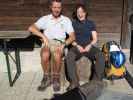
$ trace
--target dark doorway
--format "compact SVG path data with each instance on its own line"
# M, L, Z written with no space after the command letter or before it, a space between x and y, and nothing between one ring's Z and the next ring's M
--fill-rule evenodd
M129 21L131 25L131 36L130 49L130 58L129 59L131 64L133 64L133 14L132 14L129 19Z

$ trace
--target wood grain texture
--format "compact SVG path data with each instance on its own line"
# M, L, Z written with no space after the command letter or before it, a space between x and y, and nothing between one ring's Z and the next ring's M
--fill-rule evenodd
M0 31L11 30L11 31L14 30L18 31L23 30L27 30L28 26L32 24L40 17L49 13L48 4L48 0L13 0L15 1L7 0L2 0L0 4ZM87 6L89 15L89 19L95 21L98 33L100 34L98 44L102 42L100 41L113 40L119 40L120 43L121 32L122 16L122 14L123 0L90 0L90 3L88 0ZM72 12L74 10L75 4L80 0L63 0L63 14L71 18ZM110 33L106 36L108 36L108 38L103 34L105 33ZM116 38L114 39L112 36L114 33ZM115 34L116 32L118 34Z

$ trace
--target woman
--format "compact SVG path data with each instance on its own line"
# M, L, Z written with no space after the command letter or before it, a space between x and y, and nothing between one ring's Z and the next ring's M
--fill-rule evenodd
M83 56L85 56L92 61L92 68L94 69L92 77L93 81L94 80L102 81L104 73L104 58L100 50L94 46L96 44L97 40L97 34L95 25L93 21L87 19L87 11L83 4L81 4L77 6L75 11L73 15L73 26L75 33L75 40L72 45L74 45L73 46L68 53L66 59L66 63L67 67L66 67L69 80L70 84L68 88L67 89L69 90L79 86L79 83L76 66L76 61L82 57ZM84 67L86 66L81 66Z

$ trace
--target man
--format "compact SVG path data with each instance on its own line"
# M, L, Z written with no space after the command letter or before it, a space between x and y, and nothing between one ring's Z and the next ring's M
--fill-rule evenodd
M52 69L52 79L53 87L54 91L59 91L60 89L60 75L61 59L63 51L64 46L69 45L74 39L74 33L71 21L70 20L70 19L62 15L62 4L61 0L51 0L50 5L51 14L41 17L36 23L30 26L28 30L34 34L42 39L43 44L40 55L41 55L41 62L42 68L44 73L43 78L41 82L41 84L38 88L38 90L42 91L46 89L50 84L51 82L50 73L50 69ZM51 58L53 62L54 60L54 64L51 67L53 68L50 68L50 60ZM69 38L65 40L66 36L67 33L69 36ZM43 30L43 34L39 31L42 30Z
M92 61L92 68L94 69L92 73L93 73L92 78L93 80L102 81L102 80L104 73L104 58L100 50L94 46L96 44L97 40L97 35L96 28L94 22L87 19L87 11L83 4L79 4L81 5L78 5L75 12L74 13L73 27L75 31L75 41L73 42L73 46L69 51L66 58L66 62L67 68L68 76L70 83L69 87L67 89L69 90L79 86L79 80L77 76L76 61L82 57L83 56L85 56ZM82 68L87 67L85 66L81 66Z

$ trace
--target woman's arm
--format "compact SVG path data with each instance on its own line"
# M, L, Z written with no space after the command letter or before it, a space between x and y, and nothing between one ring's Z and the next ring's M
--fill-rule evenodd
M96 31L92 31L92 40L90 44L89 44L85 47L85 51L89 51L92 46L96 44L97 40L97 32Z
M92 31L92 40L90 44L93 45L95 45L97 41L97 32L96 31Z

